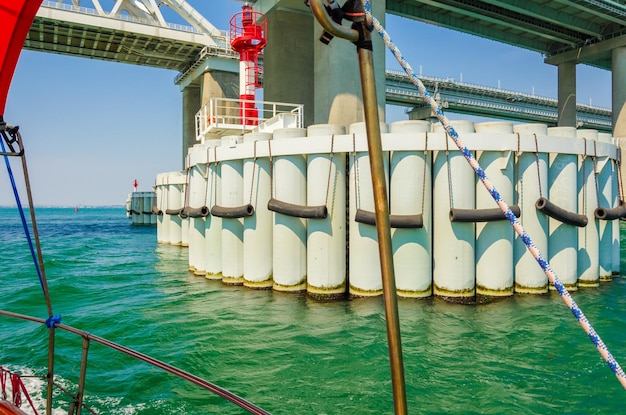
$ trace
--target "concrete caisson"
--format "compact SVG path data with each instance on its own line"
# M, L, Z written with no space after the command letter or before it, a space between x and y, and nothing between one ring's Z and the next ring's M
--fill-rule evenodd
M327 299L344 298L346 291L346 158L345 153L334 153L334 136L345 134L345 126L330 124L311 125L307 130L308 139L313 140L330 137L330 146L327 154L310 154L307 159L307 206L318 206L325 205L328 214L325 218L307 219L307 294L312 297L320 299Z
M608 156L601 156L596 159L596 166L595 171L597 179L598 195L598 207L607 208L614 208L618 206L619 202L616 203L614 192L615 167L613 158ZM613 263L613 224L620 221L598 220L599 244L599 277L600 281L608 281L612 279ZM598 145L605 144L612 144L613 140L610 134L598 133Z
M575 225L560 221L554 218L549 218L548 259L552 268L558 276L562 284L570 291L576 290L578 277L577 269L578 239L578 230ZM577 187L578 162L578 155L569 153L558 153L550 152L549 157L548 180L548 199L557 206L567 211L579 214L577 193L571 190ZM560 148L571 148L576 138L576 129L572 127L552 127L547 130L549 136L561 142Z
M576 130L577 138L583 142L585 148L583 156L579 159L578 178L578 202L581 207L581 213L588 218L588 225L578 229L578 281L579 287L597 287L599 283L599 242L598 221L593 213L598 206L598 198L595 167L594 165L595 151L598 135L597 130Z
M514 232L512 227L503 215L502 219L476 223L476 252L475 256L476 266L476 291L477 301L487 301L493 297L513 296L514 285L513 248ZM501 196L511 207L517 203L514 194L514 152L510 150L502 151L476 151L476 157L486 175L499 192ZM485 139L493 137L510 137L513 133L513 124L508 122L486 122L475 124L476 134L485 134ZM476 179L476 210L493 209L497 207L495 202L481 181Z
M271 194L271 187L269 158L254 157L243 159L243 189L245 202L254 207L254 215L244 217L243 238L243 285L255 289L271 289L273 284L272 280L273 260L273 214L267 207ZM261 146L267 147L267 142L272 139L272 133L248 133L243 136L244 143L252 143L256 149Z
M168 242L172 245L183 245L183 235L182 219L180 216L180 212L183 207L184 197L184 187L186 179L186 175L182 172L169 172L167 180L168 184L167 199L168 201L165 213L169 218L169 238Z
M222 218L212 215L208 215L205 219L205 227L204 231L205 243L204 260L205 258L205 278L212 280L221 280L222 276ZM217 150L221 144L221 139L213 139L205 141L207 145L206 154L207 168L206 199L207 207L220 206L222 202L221 167L220 163L216 160Z
M222 249L222 283L229 285L243 285L244 280L243 275L243 218L239 217L222 217L222 239L221 243ZM243 176L243 161L239 159L221 161L221 206L227 209L235 208L244 205ZM221 139L221 148L234 147L243 140L240 136L227 136Z
M404 139L414 142L416 151L391 151L390 172L390 215L401 215L412 216L421 215L422 227L392 228L392 244L397 294L402 297L419 298L432 296L432 251L431 236L432 224L431 171L432 153L428 148L428 135L431 129L430 121L412 120L395 122L390 125L390 134L407 135Z
M539 251L568 290L597 285L619 269L619 219L623 214L617 168L615 140L596 131L532 124L452 122L462 141L476 156L488 180L517 215L531 243L531 252L506 220L451 138L436 124L413 120L391 124L390 128L381 123L397 294L403 297L419 298L434 295L449 301L466 303L481 302L513 294L540 294L549 292L547 275L536 259ZM190 173L176 172L158 174L155 185L157 220L157 242L183 245L182 216L190 215L189 244L189 267L195 273L230 284L243 284L251 288L270 288L285 292L306 292L311 297L321 300L381 295L382 285L367 140L364 123L351 124L347 135L343 126L324 124L303 129L285 128L268 132L208 139L193 147L186 162ZM206 206L213 214L195 218L194 209ZM602 218L597 209L614 210ZM128 209L140 208L131 198Z
M371 224L360 223L355 220L358 209L370 212L375 212L369 156L367 151L352 151L349 157L349 216L348 220L349 234L349 296L356 297L378 296L382 294L382 281L380 265L378 242L376 227ZM365 123L354 123L349 126L349 132L355 146L357 142L366 142ZM388 129L387 124L380 124L381 133L386 133ZM388 160L385 156L385 170L388 179Z
M291 216L281 213L274 213L273 238L273 290L286 292L306 291L306 263L307 249L306 244L307 232L305 219ZM272 187L273 197L278 200L295 205L306 205L306 156L300 154L273 156L272 177ZM273 142L306 137L306 129L294 128L286 128L274 130Z
M547 135L547 126L542 124L522 124L514 126L514 131L519 137L518 149L524 145L525 151L517 150L516 162L516 178L517 196L521 212L520 222L533 241L538 250L546 257L548 246L548 217L536 209L535 205L540 196L547 195L548 173L548 156L546 152L542 151L539 137ZM523 294L539 294L548 292L548 280L546 275L520 238L516 237L514 244L515 283L515 292Z
M207 165L202 160L206 154L208 146L205 144L197 144L192 147L189 156L189 165L188 202L184 208L196 210L204 208L208 210L206 203L206 197L207 181L206 177L207 169ZM205 241L205 216L189 215L189 270L196 275L203 276L206 274Z
M450 137L444 131L438 123L434 127L433 141L438 142L437 149L434 153L433 172L433 294L450 301L466 303L475 301L475 223L450 221L450 212L452 208L475 209L475 182L473 171ZM462 122L451 122L458 134L474 133L473 122Z

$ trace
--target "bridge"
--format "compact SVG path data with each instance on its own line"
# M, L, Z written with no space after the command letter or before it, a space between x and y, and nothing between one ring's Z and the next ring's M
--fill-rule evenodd
M199 74L208 70L235 73L239 71L238 54L230 49L228 33L217 29L183 0L161 0L162 4L177 12L189 25L168 23L153 0L136 1L118 0L110 10L104 10L98 1L68 0L64 1L44 1L30 30L25 45L27 49L170 69L180 72L174 81L183 87L192 82ZM579 11L574 21L583 28L574 38L570 18L556 19L554 5L541 11L553 21L549 26L529 23L521 24L520 20L535 22L538 14L537 8L547 2L533 1L525 2L525 15L518 8L505 13L502 8L502 2L402 1L387 0L387 12L431 23L458 29L497 40L540 51L551 50L556 53L584 41L588 44L594 44L603 37L597 26L599 21L605 22L619 19L619 12L614 8L607 10L605 15L598 17L599 11ZM524 121L535 121L556 125L558 121L558 100L519 92L504 90L429 76L420 76L428 89L435 94L446 111L465 114ZM425 105L416 89L402 73L386 71L385 93L386 103L414 108L418 111ZM610 109L577 104L576 126L607 131L612 129ZM588 63L596 66L607 67L605 55ZM572 5L567 9L566 3L590 3L561 1L560 14L564 9L572 11L580 8ZM511 24L516 26L515 36L511 36ZM501 13L502 20L494 19L494 13ZM587 19L580 19L580 13L588 13ZM482 19L482 24L475 24L478 17ZM593 21L596 32L590 32ZM302 5L287 4L302 9ZM613 38L620 37L611 32Z

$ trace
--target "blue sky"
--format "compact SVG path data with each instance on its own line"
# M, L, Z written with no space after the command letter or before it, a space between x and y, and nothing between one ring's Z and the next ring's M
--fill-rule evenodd
M158 69L36 52L23 51L15 73L5 112L7 123L20 125L25 145L35 204L62 206L123 204L135 178L139 183L139 190L150 190L157 173L181 169L181 94L174 82L175 72ZM484 39L388 15L386 29L416 72L432 76L449 77L466 82L530 93L551 97L557 96L557 68L543 63L543 55ZM611 106L611 73L579 64L577 79L577 101L607 108ZM187 0L217 28L226 30L231 15L240 10L241 3L233 0ZM6 173L0 173L0 205L14 205ZM402 109L388 108L388 122L406 118ZM401 69L391 56L385 65L391 69ZM21 166L13 161L13 172L20 177ZM449 113L451 119L464 118ZM173 15L168 21L179 22Z

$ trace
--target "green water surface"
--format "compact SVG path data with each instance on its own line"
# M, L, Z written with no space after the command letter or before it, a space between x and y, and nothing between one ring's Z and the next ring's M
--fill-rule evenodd
M62 314L62 322L143 352L222 386L274 414L393 414L393 404L382 298L325 303L302 296L232 287L191 275L187 270L187 249L157 244L155 227L131 227L122 208L44 209L37 210L47 273L55 314ZM436 299L399 301L409 414L623 414L626 393L557 293L544 296L517 296L491 304L476 306L452 305ZM102 414L241 414L245 411L195 386L94 343L89 351L86 402ZM47 318L45 304L16 210L0 207L0 309ZM573 296L620 364L626 363L626 280L618 277L598 288L576 292ZM47 335L45 327L0 316L0 365L42 374L46 371ZM74 389L80 367L81 339L58 330L56 370L59 382ZM55 405L55 413L63 413L61 398Z

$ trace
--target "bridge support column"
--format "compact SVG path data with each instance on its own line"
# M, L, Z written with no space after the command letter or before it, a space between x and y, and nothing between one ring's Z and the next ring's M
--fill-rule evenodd
M182 95L183 101L182 110L183 114L182 119L183 136L182 145L182 154L183 168L188 149L197 144L196 137L196 132L195 115L206 102L211 98L230 98L237 99L239 96L239 87L238 74L228 72L216 71L208 71L203 74L201 78L197 79L192 83L186 86L182 90ZM233 114L238 114L238 104L233 102Z
M626 162L626 47L621 47L612 50L612 112L613 136L620 139L621 154L622 166L621 177L626 177L626 167L624 163Z
M333 39L328 46L318 41L323 32L320 24L315 24L314 34L315 74L315 112L314 123L319 124L329 123L347 125L364 120L359 68L357 53L354 45L344 39ZM385 95L385 45L378 33L372 32L374 59L374 65L380 120L384 121ZM373 13L384 26L386 0L375 0L371 2Z
M613 134L615 137L626 138L626 46L612 50L612 110Z
M566 62L558 64L558 126L576 127L577 118L576 117L576 63L572 62Z
M313 123L314 82L313 35L314 18L310 12L300 11L281 8L275 8L267 12L268 28L268 43L264 50L263 59L264 72L263 77L263 100L270 101L300 104L304 104L304 125L309 125Z
M186 86L182 91L182 168L185 169L185 159L189 148L191 148L196 142L195 115L200 108L201 104L200 85L197 83L193 83Z

